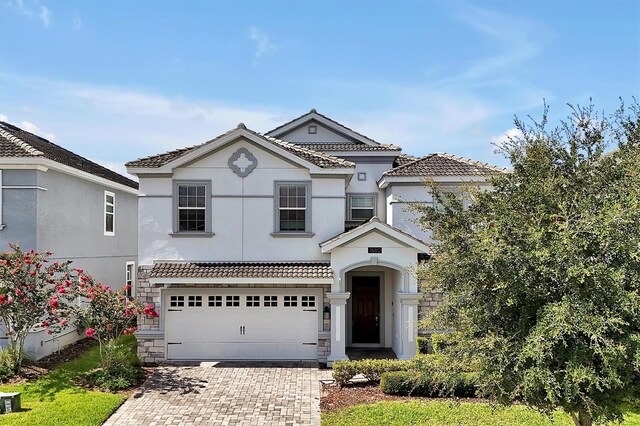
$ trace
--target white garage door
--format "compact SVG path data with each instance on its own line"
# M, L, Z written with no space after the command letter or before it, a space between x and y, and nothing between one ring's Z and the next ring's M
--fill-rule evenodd
M226 290L191 289L166 291L165 300L165 333L167 345L167 360L223 360L227 359L244 360L296 360L317 359L317 347L320 293L316 290L290 289L248 289Z

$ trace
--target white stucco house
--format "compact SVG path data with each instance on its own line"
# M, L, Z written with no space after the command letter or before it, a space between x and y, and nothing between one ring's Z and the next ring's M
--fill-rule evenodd
M418 261L429 256L429 235L412 222L412 214L406 211L407 203L432 201L422 183L426 176L453 187L472 180L482 186L488 176L504 171L500 168L445 154L434 154L419 158L402 154L399 146L382 144L375 141L313 110L263 135L241 125L205 143L128 162L128 172L139 177L139 226L137 295L158 308L161 318L142 320L137 334L140 355L146 363L176 360L314 360L325 362L347 359L350 347L391 348L399 358L407 359L415 355L419 311L437 302L422 294L413 271Z

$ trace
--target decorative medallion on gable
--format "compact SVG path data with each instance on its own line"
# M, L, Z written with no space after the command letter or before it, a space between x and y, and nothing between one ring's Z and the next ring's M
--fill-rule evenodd
M249 152L246 148L240 148L229 158L228 163L229 166L234 173L243 178L249 175L257 166L258 162L254 155Z

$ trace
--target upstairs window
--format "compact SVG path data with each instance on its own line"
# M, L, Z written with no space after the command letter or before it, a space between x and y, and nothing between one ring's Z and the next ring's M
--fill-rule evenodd
M376 195L370 194L363 195L357 194L359 195L348 195L348 204L349 208L348 221L365 221L371 219L375 214Z
M115 236L115 194L108 191L104 191L104 235L109 236Z
M181 181L174 183L174 203L175 207L174 228L174 233L193 234L211 234L211 198L210 181L201 181L185 182Z
M310 233L310 183L280 182L276 184L276 224L277 228L276 232L283 233Z

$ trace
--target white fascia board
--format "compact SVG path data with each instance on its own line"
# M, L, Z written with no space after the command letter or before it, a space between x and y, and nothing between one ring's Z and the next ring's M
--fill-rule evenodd
M158 284L237 284L307 284L311 285L318 284L332 284L334 280L331 278L233 278L229 277L225 278L165 278L158 277L154 278L150 278L149 283L153 285Z
M329 120L316 113L312 112L305 115L274 132L267 133L268 135L276 137L298 127L306 122L314 120L322 124L326 127L349 137L357 140L367 145L378 146L378 143L360 135L353 131Z
M423 185L426 179L431 180L435 182L446 183L483 183L487 181L487 177L474 175L472 176L405 176L401 177L391 176L392 177L382 176L378 182L378 186L380 189L384 189L395 183L414 183L417 185Z
M45 158L5 158L0 159L1 164L14 165L18 165L41 166L44 170L51 169L88 181L134 195L138 195L138 190L130 187L77 169Z
M327 243L320 245L322 253L329 253L334 249L343 245L349 242L357 239L374 231L378 231L387 237L413 248L422 252L430 253L430 248L424 243L392 228L388 226L384 225L380 222L372 222L367 225L355 230L351 233L345 235Z

